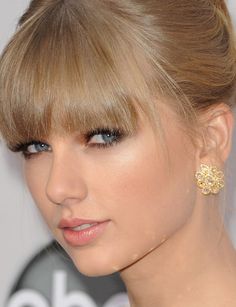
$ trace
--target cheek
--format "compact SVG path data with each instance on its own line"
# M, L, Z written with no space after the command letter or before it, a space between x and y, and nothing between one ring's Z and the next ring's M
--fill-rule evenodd
M112 264L114 269L120 269L133 262L158 246L180 228L191 214L192 210L191 204L194 192L192 188L192 163L186 164L186 159L182 159L182 152L171 157L171 172L169 172L169 165L166 158L157 153L156 148L149 148L149 150L145 150L141 146L129 155L124 157L117 163L109 163L104 167L97 171L100 181L91 182L92 191L91 195L96 195L96 202L102 206L104 212L108 213L109 217L113 222L113 227L109 239L116 243L111 245L106 244L106 255L113 254L113 260ZM116 174L112 176L107 180L109 174Z
M154 147L149 147L147 151L142 145L133 151L130 150L130 154L125 156L117 161L112 161L95 170L98 175L95 179L99 177L99 181L91 179L90 184L90 193L96 197L96 202L105 207L105 210L114 214L114 218L117 216L123 216L122 220L129 216L129 220L133 215L132 222L142 220L146 218L155 220L161 215L161 220L168 211L172 214L166 215L166 219L174 216L174 219L178 218L178 213L177 209L184 214L184 207L187 212L189 207L186 203L189 198L192 191L193 182L193 176L191 159L187 159L187 154L180 150L177 155L170 156L171 165L168 164L167 158L157 152L159 151ZM175 148L174 153L176 152L176 146L172 146ZM168 149L171 153L172 148Z

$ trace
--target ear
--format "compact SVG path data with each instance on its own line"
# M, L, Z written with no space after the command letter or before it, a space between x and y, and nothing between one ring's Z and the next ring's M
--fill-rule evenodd
M220 103L211 107L200 115L200 124L201 134L199 150L199 162L204 163L212 164L218 166L222 166L227 159L231 150L233 130L234 124L234 119L232 111L229 106L224 103Z

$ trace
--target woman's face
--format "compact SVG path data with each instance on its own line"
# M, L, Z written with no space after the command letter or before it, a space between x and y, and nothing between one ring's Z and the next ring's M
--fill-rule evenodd
M113 135L95 134L90 138L86 147L82 141L79 133L62 136L55 134L50 136L44 144L32 144L26 148L32 154L25 162L25 172L28 185L35 201L55 237L68 253L79 270L83 273L89 275L104 275L126 268L151 252L155 252L163 241L171 237L179 228L185 224L192 211L196 189L194 185L195 159L193 146L177 120L175 115L166 105L161 111L162 124L165 135L165 145L161 144L145 117L140 115L140 128L134 136L122 138L112 146L106 147L95 147L99 143L110 142L115 139Z

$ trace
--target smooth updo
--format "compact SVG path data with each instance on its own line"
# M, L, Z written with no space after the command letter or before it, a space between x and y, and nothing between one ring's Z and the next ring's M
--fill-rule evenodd
M236 60L235 42L232 24L225 2L220 0L37 0L33 0L21 19L16 33L5 49L0 60L0 130L9 147L14 149L17 144L30 140L44 138L54 129L60 129L67 132L76 130L83 131L101 126L117 126L131 133L137 128L138 110L143 110L155 128L159 124L158 107L160 103L169 103L191 129L196 121L198 113L219 102L224 102L231 106L235 104Z

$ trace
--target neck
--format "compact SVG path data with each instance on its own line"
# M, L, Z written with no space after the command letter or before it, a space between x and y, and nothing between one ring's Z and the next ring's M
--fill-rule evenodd
M188 222L172 236L168 238L143 258L121 272L121 276L126 285L132 307L155 307L159 306L164 307L173 307L198 306L203 305L207 307L216 306L230 305L230 301L223 301L228 299L225 292L231 289L235 292L236 282L236 263L234 249L229 239L221 218L215 204L205 204L197 207ZM214 298L209 298L211 292ZM222 300L222 305L219 305L219 300Z

